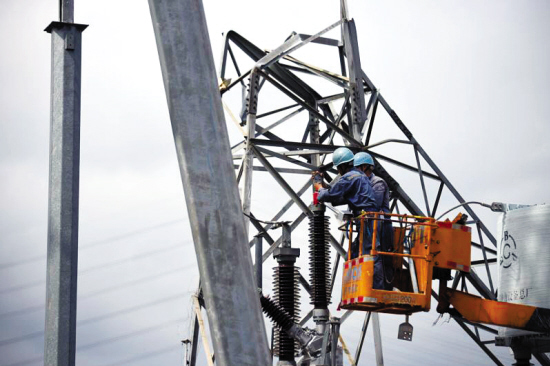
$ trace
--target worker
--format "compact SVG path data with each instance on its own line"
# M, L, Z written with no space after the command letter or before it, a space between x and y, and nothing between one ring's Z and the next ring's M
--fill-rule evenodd
M376 203L374 193L369 179L364 173L355 168L353 163L354 157L352 151L347 148L343 147L335 150L332 157L333 163L341 177L336 183L331 186L324 184L324 182L314 182L314 190L319 191L318 200L321 202L329 202L335 205L347 204L353 213L354 217L359 216L362 211L369 212L376 211ZM381 256L377 256L375 260L375 265L373 283L373 288L378 289L384 289L384 279ZM372 247L372 238L370 233L372 232L372 221L367 221L364 226L363 237L363 252L361 255L369 253ZM359 234L356 238L352 243L351 252L351 259L359 256Z
M390 213L389 200L389 189L387 183L381 178L375 175L374 172L375 163L371 155L365 152L359 152L354 157L354 166L368 177L371 183L374 193L377 208L376 211L382 211L386 213Z
M369 179L372 185L373 190L376 203L376 207L375 211L380 211L386 213L390 213L389 200L390 198L388 185L384 180L374 174L375 163L371 155L365 152L359 152L354 157L354 166L365 174ZM380 221L378 225L378 234L380 238L381 250L387 252L393 252L393 230L391 221ZM391 282L393 275L393 271L392 258L387 256L383 256L385 284L386 289L392 290ZM381 216L385 219L390 219L390 216Z
M371 184L364 174L354 167L353 163L354 155L348 148L343 147L335 150L333 154L333 164L341 177L336 183L329 187L323 182L314 182L315 191L319 191L318 200L322 202L329 202L335 205L339 205L348 204L355 217L360 215L362 211L374 211L376 206L374 195Z

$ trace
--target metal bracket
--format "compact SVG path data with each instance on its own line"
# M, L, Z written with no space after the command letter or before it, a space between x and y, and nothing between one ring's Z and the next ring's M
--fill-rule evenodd
M68 50L74 50L75 48L75 38L73 33L72 32L68 32L65 36L65 49Z
M398 331L398 339L409 341L412 341L413 330L413 326L409 323L408 318L409 320L409 315L406 315L406 320L404 323L400 324Z

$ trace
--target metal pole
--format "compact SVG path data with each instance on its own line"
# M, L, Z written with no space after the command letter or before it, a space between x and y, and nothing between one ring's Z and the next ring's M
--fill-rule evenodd
M346 20L348 20L348 9L347 2L346 0L342 0L340 1L341 5L341 19Z
M331 360L330 365L332 366L336 366L337 358L337 348L339 335L340 323L340 319L338 318L331 318L330 322L331 324Z
M357 34L354 20L349 20L344 23L343 32L344 30L344 43L349 73L349 79L351 110L351 121L348 121L352 132L352 136L357 140L361 140L361 132L363 124L366 119L366 107L363 88L361 64L358 46Z
M72 0L60 0L60 9L59 7L60 15L60 21L62 22L69 23L73 23L74 21L74 1Z
M263 287L262 274L263 265L262 256L263 255L262 250L263 242L262 235L258 235L254 237L255 247L255 262L256 282L256 286L261 289Z
M418 172L420 178L421 186L425 203L428 216L432 216L430 212L430 206L428 200L425 184L422 172L421 164L420 161L418 151L415 145L414 149Z
M373 327L373 333L375 349L375 354L376 358L377 366L382 366L384 365L383 356L382 344L380 328L380 324L379 315L376 311L372 313Z
M49 181L48 229L45 340L44 366L67 366L75 364L76 319L78 247L79 180L81 63L81 33L87 26L73 23L73 1L63 1L60 10L61 19L66 22L52 22L45 30L51 34L52 49L51 76L50 156Z
M326 322L324 322L323 325L323 332L320 332L319 325L319 323L317 323L317 332L323 334L322 344L321 351L321 356L319 357L320 363L317 363L317 365L322 366L329 366L326 364L330 361L328 360L327 359L327 351L329 340L330 332L330 328L326 326Z
M309 132L310 142L314 144L320 144L320 136L319 121L316 116L311 113L309 115ZM311 154L311 164L317 167L321 165L321 160L319 154Z
M242 209L245 214L249 215L251 210L251 203L253 163L254 156L253 147L251 139L255 137L255 133L257 106L257 98L259 86L259 78L257 72L253 70L249 79L249 89L247 97L247 104L248 112L247 116L246 143L246 148L245 153L243 156L243 178L244 176L241 198L242 196ZM246 226L246 232L248 237L248 218L245 218Z
M191 347L190 366L196 366L197 351L198 347L199 329L199 322L197 314L195 314L194 321L193 331L193 335Z
M213 362L213 358L211 353L209 344L205 329L204 322L202 318L201 309L198 298L195 296L193 300L194 304L194 308L197 322L199 326L200 331L203 343L203 347L206 357L208 366L214 366Z
M343 350L346 355L351 366L355 366L357 365L352 358L351 354L341 334L339 334L339 340L342 346Z
M365 317L360 337L360 340L356 350L355 357L355 363L359 363L359 358L361 353L365 337L369 323L371 316L371 312L366 312Z
M199 268L204 297L217 365L266 365L270 363L269 349L257 291L241 205L231 159L230 148L202 2L198 0L149 0L150 7L177 153Z
M268 171L273 177L281 186L286 192L295 202L303 212L305 214L308 216L312 216L313 215L311 211L308 206L302 200L290 186L267 160L254 146L250 146L252 150L260 162Z
M500 366L504 366L504 364L487 348L485 344L481 343L480 341L475 335L464 323L461 318L456 317L452 317L466 333L470 336L487 355L496 365Z

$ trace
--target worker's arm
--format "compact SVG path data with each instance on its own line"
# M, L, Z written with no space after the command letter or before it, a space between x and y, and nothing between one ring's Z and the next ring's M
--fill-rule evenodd
M319 193L318 200L322 202L329 202L336 206L338 205L342 205L347 203L345 199L347 193L350 189L353 182L344 179L340 179L334 186L327 188L320 188Z
M346 203L341 195L335 194L331 188L327 189L323 188L319 190L319 194L318 199L321 202L328 202L332 204L333 206L337 206L346 204Z

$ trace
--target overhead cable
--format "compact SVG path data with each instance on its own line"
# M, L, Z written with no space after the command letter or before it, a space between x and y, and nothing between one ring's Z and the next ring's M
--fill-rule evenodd
M152 276L148 276L140 278L135 280L124 282L120 284L84 294L78 296L78 301L84 300L98 295L110 292L124 288L152 281L165 276L184 271L184 270L194 266L195 263L169 270ZM25 314L36 311L43 310L46 304L41 304L39 305L33 306L8 312L0 314L0 319L2 318Z
M176 295L160 299L147 303L123 309L102 315L82 320L77 322L77 326L81 326L92 323L104 320L110 318L141 310L145 308L176 300L183 298L186 294L181 293ZM12 344L39 337L44 335L44 330L39 331L20 336L7 339L3 340L0 340L0 347L6 346Z
M101 269L108 267L116 266L122 264L153 255L177 249L181 247L182 243L169 247L163 248L156 250L147 252L134 256L92 267L79 270L79 276ZM46 284L44 280L39 280L41 281L36 281L17 286L15 286L0 290L0 295L33 287ZM191 243L183 243L183 245L188 245Z
M180 219L178 220L170 221L138 230L130 232L109 238L85 244L79 246L79 251L89 249L101 245L112 243L113 241L117 241L158 229L163 227L173 225L184 221ZM12 267L26 264L41 260L46 259L46 255L39 255L41 256L30 257L19 261L0 264L0 270Z

